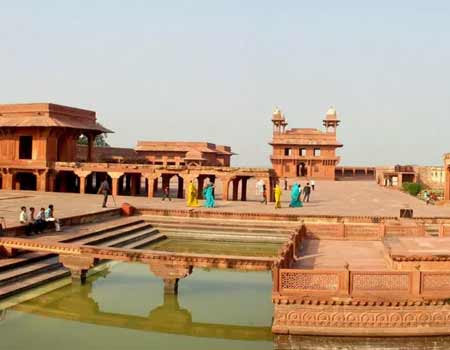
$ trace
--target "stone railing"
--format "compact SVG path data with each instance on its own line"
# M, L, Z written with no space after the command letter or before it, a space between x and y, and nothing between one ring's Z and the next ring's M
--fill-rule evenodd
M277 283L273 283L278 287L274 291L274 297L301 298L334 298L338 297L345 298L355 298L361 300L373 300L384 301L407 300L438 299L442 300L450 298L450 272L446 271L379 271L325 270L285 269L278 269Z
M305 237L311 239L325 239L348 240L380 240L387 235L410 236L425 236L425 228L423 224L414 223L405 225L406 224L365 223L307 223Z

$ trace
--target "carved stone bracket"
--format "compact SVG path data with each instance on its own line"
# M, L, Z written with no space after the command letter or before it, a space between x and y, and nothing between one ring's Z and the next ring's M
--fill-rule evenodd
M152 272L157 276L163 279L164 283L164 294L178 294L178 283L179 279L189 276L192 272L193 267L185 263L170 262L166 262L160 261L155 260L150 262L149 267L151 272Z
M97 259L93 257L89 256L73 255L65 255L63 254L59 256L59 261L67 268L71 271L72 278L73 282L84 284L86 280L86 276L89 269L95 265Z

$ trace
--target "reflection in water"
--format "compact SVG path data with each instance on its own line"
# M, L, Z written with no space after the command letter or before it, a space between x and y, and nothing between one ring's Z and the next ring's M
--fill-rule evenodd
M272 335L270 327L261 327L193 322L190 311L180 307L177 295L164 295L163 304L149 311L148 317L121 314L101 311L99 305L91 296L95 281L101 277L106 277L111 271L105 270L89 278L87 283L82 286L73 284L27 302L15 306L13 310L53 318L69 320L76 320L80 322L98 325L124 328L142 331L150 331L164 333L237 340L272 340Z
M281 335L274 337L275 346L274 350L291 350L291 349L306 350L382 350L446 350L450 349L450 337L413 337L395 338L387 337L383 338L347 337L343 337L293 336Z

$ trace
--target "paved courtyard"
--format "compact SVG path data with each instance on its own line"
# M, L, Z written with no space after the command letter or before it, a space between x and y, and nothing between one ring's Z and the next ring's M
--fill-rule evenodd
M398 216L400 208L408 207L413 208L415 216L440 216L450 217L450 206L443 206L427 205L421 200L396 190L383 188L373 182L363 181L343 181L329 182L325 181L317 182L316 189L311 196L311 201L302 208L289 208L289 191L283 191L283 208L275 210L272 203L265 205L258 202L255 193L255 182L249 181L248 194L249 201L217 201L217 209L207 209L200 207L199 210L213 210L247 212L280 213L287 213L309 215L325 215ZM56 209L55 214L59 217L78 215L102 210L101 205L102 199L101 195L23 191L8 191L0 190L0 216L5 217L8 225L17 224L21 206L46 207L49 203L54 204ZM118 206L125 201L139 207L168 208L186 208L184 199L172 199L172 201L163 201L159 198L148 199L146 196L136 197L117 196L115 200ZM110 208L114 207L114 202L110 196L108 204ZM218 195L222 189L217 188Z

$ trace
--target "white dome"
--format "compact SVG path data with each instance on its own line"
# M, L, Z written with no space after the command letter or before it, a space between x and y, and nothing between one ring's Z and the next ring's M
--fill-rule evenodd
M326 115L329 116L336 116L337 113L335 108L332 105L327 111Z

